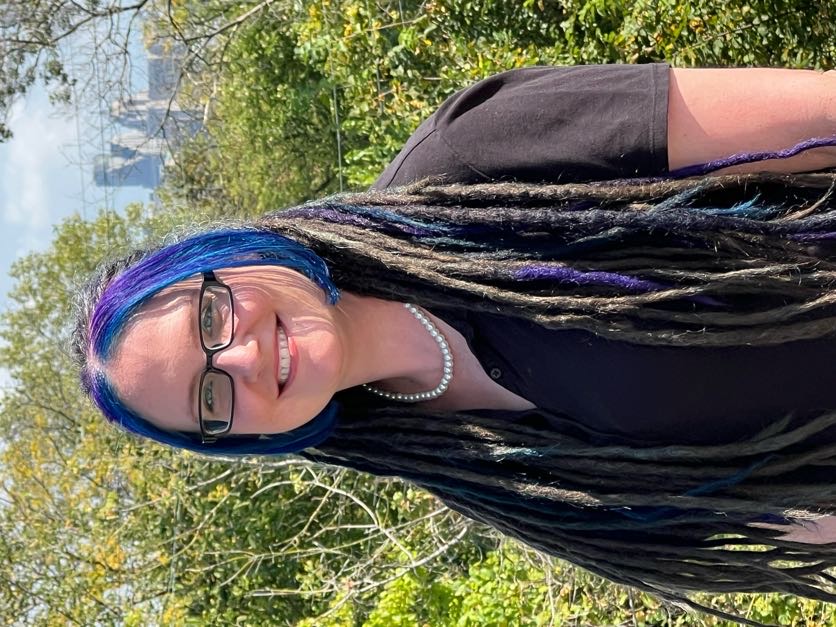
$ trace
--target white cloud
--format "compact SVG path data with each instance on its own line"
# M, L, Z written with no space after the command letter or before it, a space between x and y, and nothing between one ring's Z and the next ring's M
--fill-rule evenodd
M61 152L61 146L77 141L74 120L55 116L53 109L45 98L36 97L15 104L11 111L10 126L15 136L3 148L5 154L2 160L2 216L5 223L33 230L46 229L52 222L55 176L56 172L68 167L67 159Z

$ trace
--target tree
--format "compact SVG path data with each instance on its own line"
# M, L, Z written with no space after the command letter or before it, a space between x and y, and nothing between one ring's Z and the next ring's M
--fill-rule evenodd
M0 8L0 141L12 135L7 123L12 105L39 81L46 86L54 102L66 104L73 100L99 105L103 100L124 99L128 92L131 60L129 51L137 32L144 33L146 46L154 44L170 49L177 48L183 51L182 64L177 81L178 85L198 76L211 79L211 69L221 66L226 42L241 24L255 17L279 0L231 3L220 0L201 2L177 0L6 0Z
M125 252L186 219L174 211L149 217L136 205L123 216L105 212L88 222L74 216L59 227L51 249L22 258L12 270L17 285L10 295L12 307L0 317L0 365L10 370L14 384L0 402L1 465L0 556L8 566L0 575L0 617L25 616L35 624L115 624L129 607L128 624L176 623L191 617L209 624L230 624L240 616L270 616L276 624L286 624L324 611L333 599L369 601L391 579L394 568L469 561L474 549L459 542L472 526L423 493L407 492L398 481L383 482L341 469L326 469L294 458L233 464L181 454L131 438L103 421L80 392L67 349L75 286L101 259Z
M37 80L84 93L85 75L68 42L84 29L94 29L99 43L141 26L148 44L183 47L184 66L177 83L181 95L203 107L207 130L177 152L161 194L166 204L151 218L135 206L123 216L105 212L87 222L74 217L59 227L50 250L23 258L12 271L17 281L10 310L0 317L0 365L10 370L14 384L0 401L0 467L0 561L0 616L42 624L159 624L206 623L349 625L411 624L466 625L521 622L603 624L626 622L717 624L713 619L674 616L654 601L506 543L439 506L435 500L403 484L285 459L231 464L180 454L136 440L105 424L80 395L66 348L74 286L99 261L183 223L192 224L211 216L248 215L346 187L362 187L370 183L423 117L452 91L487 74L525 64L667 59L682 64L737 64L835 67L836 24L830 6L820 6L815 14L796 10L791 0L732 0L721 6L708 0L637 2L504 0L256 1L191 0L103 1L15 0L4 4L0 37L13 55L2 61L0 112ZM710 600L723 609L782 624L803 618L829 625L834 617L829 607L775 596L727 596ZM124 51L113 39L113 62L117 68Z
M814 12L797 11L795 0L735 0L721 5L710 0L619 2L588 0L549 2L502 0L440 0L432 2L393 0L371 3L358 0L304 0L291 4L272 4L255 19L241 22L226 43L221 71L212 74L211 107L206 118L208 142L201 144L198 177L191 180L190 151L178 156L165 190L176 198L199 197L207 179L222 192L222 204L240 214L258 214L343 189L362 189L371 184L417 126L452 92L489 74L525 65L548 64L668 61L676 65L740 65L836 68L836 20L826 19L833 10L829 5Z
M136 19L149 0L124 1L116 0L105 6L97 0L8 0L3 4L0 25L0 138L7 139L12 135L7 125L10 109L16 99L25 95L39 78L49 89L53 100L66 103L70 101L74 87L78 81L76 62L72 57L75 51L71 46L89 32L98 33L91 44L85 43L85 48L93 46L89 54L96 64L111 62L117 58L127 63L127 50L132 30L136 28ZM91 76L90 85L95 84Z

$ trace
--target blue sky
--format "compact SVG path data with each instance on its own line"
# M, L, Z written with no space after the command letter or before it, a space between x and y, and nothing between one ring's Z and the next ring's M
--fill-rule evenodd
M96 187L93 180L93 159L97 155L108 151L110 138L121 130L110 121L108 114L111 98L117 98L122 87L133 92L148 88L147 59L143 45L141 24L117 19L114 23L90 23L63 42L61 53L69 73L77 78L80 89L91 90L93 85L110 85L111 95L99 100L88 93L80 93L78 106L53 106L44 88L39 83L12 108L9 125L15 137L0 146L0 242L0 307L7 307L6 295L12 286L8 271L13 261L32 251L45 249L52 239L54 226L73 213L93 217L103 207L119 211L132 202L147 202L150 198L150 190L135 187L113 188ZM125 44L122 38L129 33L127 58L115 53ZM91 56L96 48L103 54ZM121 46L115 51L111 42Z
M0 217L2 221L3 245L0 249L0 263L3 271L2 282L3 299L11 286L7 271L14 260L32 251L45 248L51 240L54 226L64 218L75 213L93 216L99 207L108 206L112 209L121 209L127 202L148 200L150 191L139 188L97 188L93 182L92 157L101 149L89 142L90 132L104 124L105 140L109 139L111 129L108 120L98 121L98 113L84 115L77 120L73 109L58 109L50 104L43 90L38 89L13 107L10 125L15 138L0 145Z
M43 89L37 89L13 108L10 123L15 138L0 145L0 215L3 245L0 250L2 306L6 306L6 294L12 286L8 272L13 261L30 252L47 247L52 238L53 226L72 213L93 216L100 206L120 210L129 202L149 200L150 191L135 187L108 189L96 187L93 182L92 157L102 149L90 142L91 132L103 128L106 141L111 133L109 120L98 120L98 114L83 115L77 121L74 109L59 109L51 105Z

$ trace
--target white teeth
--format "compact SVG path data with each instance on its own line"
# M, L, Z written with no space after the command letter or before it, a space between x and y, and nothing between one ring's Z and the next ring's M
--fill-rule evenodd
M279 373L279 384L284 385L288 378L290 371L290 365L291 361L287 337L283 328L280 325L278 329L279 343L279 358L280 362Z

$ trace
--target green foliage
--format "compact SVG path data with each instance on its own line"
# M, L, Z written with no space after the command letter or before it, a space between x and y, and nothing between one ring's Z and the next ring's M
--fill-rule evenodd
M456 2L422 3L406 0L377 3L342 0L327 3L304 1L277 10L242 29L227 51L225 68L209 132L218 149L212 156L235 206L248 206L258 213L343 188L367 187L419 123L440 101L467 82L504 69L554 60L549 43L558 35L558 22L543 21L539 9L519 7L509 0L482 3Z
M836 24L831 3L806 12L790 0L704 0L613 2L605 0L278 0L270 1L177 0L146 16L148 41L199 27L219 35L194 43L203 68L184 85L184 95L208 111L208 130L180 149L159 192L164 207L153 216L134 206L121 216L105 213L88 222L74 217L58 227L50 250L27 256L15 265L11 308L0 318L0 365L12 372L13 386L1 399L0 561L0 618L12 622L22 617L33 624L300 625L307 627L418 625L442 626L639 624L718 625L722 622L680 611L509 542L498 543L494 535L439 506L434 499L403 484L291 460L225 464L139 442L104 423L80 395L67 351L73 288L101 258L124 251L181 223L193 224L208 218L249 216L343 188L361 188L370 184L423 118L454 90L492 73L528 64L667 60L680 65L777 65L831 68L836 64ZM834 606L786 597L729 595L699 599L713 607L780 624L836 624ZM7 85L25 90L36 75L7 64ZM46 58L43 71L62 84L64 67Z
M336 612L300 623L300 627L326 626L331 627L379 627L402 626L463 627L501 626L506 627L569 625L672 625L701 627L728 624L713 618L687 613L680 609L666 606L653 597L611 584L600 578L565 564L552 561L513 543L506 542L471 563L466 571L438 573L422 568L397 573L376 598L378 603L364 616L342 604ZM836 616L836 608L807 600L770 595L751 598L744 595L710 597L703 595L700 602L724 611L742 614L754 620L783 625L822 626L832 624Z
M125 476L110 464L117 455L116 439L82 402L66 348L74 283L93 268L103 251L121 248L126 240L141 237L142 228L136 228L140 207L129 208L127 217L105 216L90 224L73 217L62 227L49 252L32 254L16 263L11 272L18 284L9 296L13 307L3 315L0 363L12 373L17 385L3 396L0 423L6 445L0 453L5 476L1 492L5 505L0 511L0 527L6 564L12 565L0 590L0 615L27 615L50 623L78 616L114 616L121 601L137 602L148 591L115 591L113 574L125 568L130 559L110 532L109 521L113 516ZM145 457L142 451L133 456L129 448L124 453L131 457Z
M836 66L836 20L826 2L814 12L800 11L795 0L733 0L721 4L711 0L640 0L636 2L612 2L608 0L480 0L385 0L373 3L365 0L286 0L272 3L269 10L243 25L226 45L204 151L194 154L212 181L211 189L223 188L224 195L214 197L215 210L254 215L342 189L360 189L369 186L419 123L452 92L482 77L516 67L538 64L668 61L676 65L745 65L829 68ZM189 196L205 187L206 179L174 176L167 185L171 194ZM241 9L256 7L256 2L244 2Z
M699 1L682 2L642 0L633 4L625 16L615 43L627 53L626 61L641 62L663 59L680 66L774 66L827 69L836 65L836 39L833 27L833 13L836 9L833 4L822 3L816 8L817 20L801 8L796 0L737 0L726 3Z
M820 3L812 13L804 10L796 0L733 0L722 3L706 0L639 0L635 2L609 2L605 0L567 0L561 3L567 13L563 24L568 58L582 63L621 62L639 63L664 60L680 66L767 66L832 68L836 60L832 4Z

